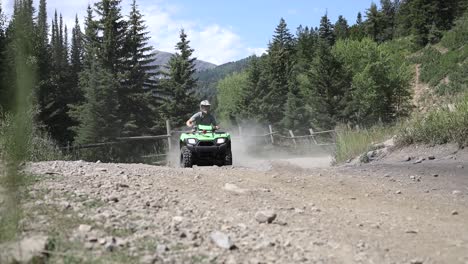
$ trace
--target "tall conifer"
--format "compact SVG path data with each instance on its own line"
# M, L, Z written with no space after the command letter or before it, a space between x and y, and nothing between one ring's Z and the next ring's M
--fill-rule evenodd
M266 115L266 119L275 124L279 124L283 117L283 112L277 110L284 108L286 102L293 70L295 53L295 38L290 32L284 19L281 18L280 22L276 28L274 36L268 47L268 57L267 72L270 82L268 91L261 106L261 110Z
M120 106L123 120L124 120L124 129L123 133L127 135L135 135L148 134L156 126L155 123L159 121L156 114L156 101L152 94L157 88L157 67L154 62L156 57L152 47L148 44L149 38L146 25L142 15L138 8L135 0L132 4L130 13L128 19L125 48L127 58L126 65L126 73L128 77L123 84L125 92L121 98Z
M168 73L164 84L166 92L166 101L163 107L165 116L170 119L172 124L176 126L182 126L185 122L197 109L198 99L195 93L196 84L197 80L194 76L195 70L195 60L197 59L192 56L194 50L190 47L190 42L183 28L180 32L180 40L176 45L176 52L170 59L167 67Z

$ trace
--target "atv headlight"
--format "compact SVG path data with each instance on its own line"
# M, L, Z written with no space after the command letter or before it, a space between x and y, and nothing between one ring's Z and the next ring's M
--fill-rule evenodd
M218 138L216 141L217 144L222 144L226 142L226 138Z
M188 138L190 139L187 139L187 142L190 144L195 145L196 143L196 139L192 138Z

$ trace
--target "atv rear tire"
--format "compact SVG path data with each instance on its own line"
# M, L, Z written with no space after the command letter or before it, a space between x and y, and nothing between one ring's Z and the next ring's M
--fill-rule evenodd
M232 157L232 151L229 149L226 154L224 161L224 165L228 166L232 165L233 162Z
M181 150L180 164L182 168L191 168L193 165L193 156L191 151L186 147L182 147Z

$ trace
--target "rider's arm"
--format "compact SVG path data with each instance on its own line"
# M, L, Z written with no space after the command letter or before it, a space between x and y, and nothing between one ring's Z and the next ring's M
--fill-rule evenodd
M216 130L219 130L220 128L214 116L212 114L212 124Z
M187 126L189 127L193 127L194 123L197 119L199 117L200 113L197 113L193 115L186 123Z

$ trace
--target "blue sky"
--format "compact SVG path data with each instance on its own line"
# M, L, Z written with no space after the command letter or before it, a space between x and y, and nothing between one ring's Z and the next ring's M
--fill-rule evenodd
M361 11L364 15L364 10L370 6L372 0L358 0L354 1L340 0L315 1L311 0L291 0L287 1L273 0L226 1L218 0L136 0L145 17L152 38L150 43L158 50L173 52L174 46L178 39L178 31L183 27L187 32L196 56L200 59L219 64L240 59L253 54L261 54L265 49L280 18L284 18L293 34L299 25L318 26L321 17L326 11L334 24L339 14L343 15L351 25L355 22L357 13ZM50 19L55 8L62 13L66 24L72 27L77 12L81 21L84 17L87 4L96 2L96 0L47 0ZM0 0L7 13L11 11L13 0ZM128 11L131 0L122 0L122 7L125 15ZM35 0L36 4L40 1Z

